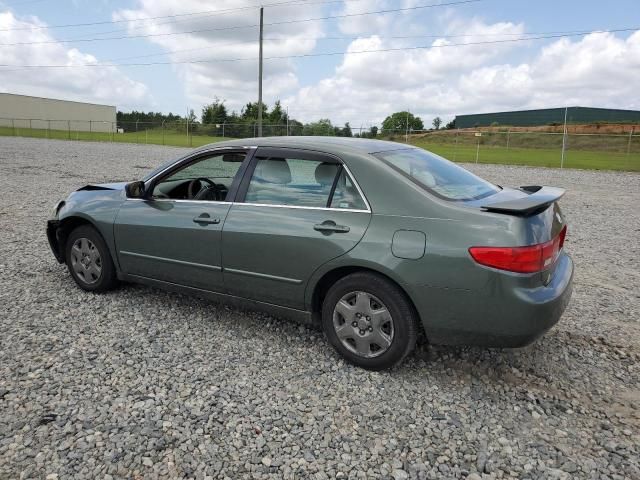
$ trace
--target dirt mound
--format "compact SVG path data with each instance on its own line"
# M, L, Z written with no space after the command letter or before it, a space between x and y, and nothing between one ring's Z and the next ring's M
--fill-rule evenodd
M625 124L603 123L593 123L591 124L568 124L567 129L569 134L628 134L633 130L634 134L640 132L640 124L635 124L629 123ZM564 126L561 124L557 125L531 126L528 127L508 126L500 126L480 127L468 129L460 129L461 132L466 131L506 132L507 131L562 133Z

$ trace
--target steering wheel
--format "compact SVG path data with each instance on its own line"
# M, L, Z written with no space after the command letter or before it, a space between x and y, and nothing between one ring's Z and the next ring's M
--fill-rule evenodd
M220 201L224 201L226 197L228 192L228 188L223 184L215 184L215 183L211 186L207 186L201 189L193 198L195 200Z
M216 184L207 178L203 177L199 177L194 179L189 182L188 187L188 193L187 198L192 199L198 195L206 187L202 184L205 183L214 188ZM197 191L194 190L197 183L199 186Z

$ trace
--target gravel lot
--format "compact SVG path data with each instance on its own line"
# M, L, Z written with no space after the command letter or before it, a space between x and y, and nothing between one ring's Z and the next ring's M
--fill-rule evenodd
M0 235L0 478L19 478L358 478L548 478L639 479L640 471L640 174L479 165L468 167L500 185L545 184L567 187L569 192L562 202L570 226L567 247L577 263L574 298L560 324L530 348L513 350L421 346L403 365L391 372L372 373L344 364L317 331L261 314L246 312L140 286L125 286L107 295L91 295L76 288L64 267L56 263L46 242L45 223L55 202L85 183L134 179L152 167L185 151L178 148L56 141L0 137L1 184Z

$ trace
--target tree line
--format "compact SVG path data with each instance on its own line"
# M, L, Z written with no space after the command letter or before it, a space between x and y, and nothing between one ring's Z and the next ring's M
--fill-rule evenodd
M238 112L228 110L223 99L215 98L213 102L203 107L199 120L192 109L187 117L171 114L166 115L159 112L117 112L118 127L128 131L134 131L139 128L149 128L149 123L158 126L164 123L168 128L180 130L188 128L195 133L216 136L223 134L230 137L252 137L257 135L258 102L249 102ZM425 130L424 122L420 117L406 111L396 112L386 117L380 129L376 126L354 132L348 121L342 126L335 125L326 117L314 122L304 123L290 117L278 99L271 109L267 104L262 103L263 132L264 136L283 135L337 136L371 138L408 133ZM432 121L433 129L439 130L443 122L437 117ZM455 128L454 120L444 128Z

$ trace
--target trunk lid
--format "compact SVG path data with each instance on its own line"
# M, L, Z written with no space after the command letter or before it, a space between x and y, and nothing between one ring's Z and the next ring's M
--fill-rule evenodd
M504 188L499 192L494 195L477 200L468 203L469 205L476 206L488 211L513 215L518 216L531 216L546 210L548 206L556 202L565 194L565 190L560 188L544 186L523 186L518 189L508 188Z
M521 224L520 247L553 243L561 234L566 227L566 223L560 208L558 201L565 193L564 189L552 187L536 186L525 186L518 189L504 188L494 195L467 203L469 205L494 214L501 214L516 217ZM557 265L557 256L539 272L539 278L545 285L550 281Z

